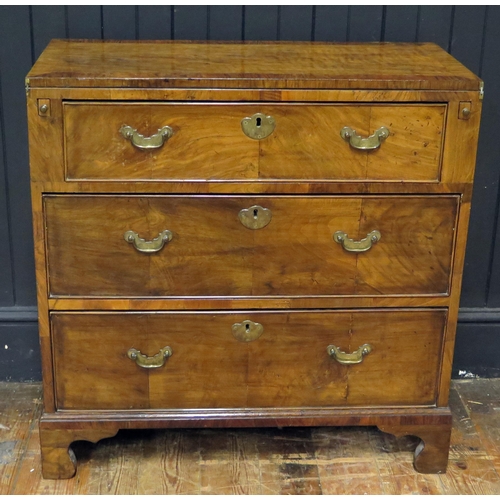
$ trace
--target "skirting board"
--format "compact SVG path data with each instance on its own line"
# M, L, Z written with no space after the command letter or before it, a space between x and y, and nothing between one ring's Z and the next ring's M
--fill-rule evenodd
M40 353L38 337L38 324L36 320L36 309L35 314L31 311L11 311L5 314L0 314L0 381L41 381L41 372Z

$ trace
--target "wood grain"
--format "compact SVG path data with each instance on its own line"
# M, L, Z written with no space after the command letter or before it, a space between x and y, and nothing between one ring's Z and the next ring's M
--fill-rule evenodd
M424 310L382 313L368 310L353 313L341 312L265 312L162 314L52 314L58 409L223 408L394 405L432 405L435 399L440 348L445 318L444 310ZM170 346L173 353L162 368L146 370L127 358L127 350L133 347L152 357L164 346ZM353 352L366 342L373 346L373 350L360 365L342 365L328 356L326 348L331 343L345 352ZM259 339L247 343L239 341L232 335L231 326L247 319L263 324L264 332Z
M408 452L413 450L415 446L414 437L408 436L397 438L384 434L379 435L371 435L373 449L378 452L374 460L379 479L382 486L382 491L387 495L414 495L418 494L422 495L439 494L443 492L441 480L444 474L437 475L416 473Z
M462 443L478 447L484 447L485 452L492 459L495 469L500 469L500 458L498 455L500 448L500 435L498 423L500 419L499 413L500 409L500 391L496 380L481 379L463 381L460 386L460 391L461 401L465 408L464 415L469 418L469 428L474 428L477 432L480 442L468 443ZM467 455L468 448L463 447L462 450ZM467 456L463 457L467 460Z
M199 455L200 465L199 469L200 485L200 493L215 495L225 494L236 495L253 495L261 493L261 473L259 465L257 452L251 440L247 440L236 432L229 432L220 437L218 446L213 448L213 434L205 431L199 434Z
M204 88L187 88L179 86L170 88L93 88L78 87L58 88L29 88L28 99L47 98L68 101L107 101L111 102L126 101L130 104L146 101L157 103L190 101L194 103L198 101L243 103L250 101L303 103L394 103L404 104L413 103L446 103L456 101L468 101L479 100L480 96L478 90L423 90L393 89L381 91L366 89L259 89Z
M455 264L454 272L452 277L451 288L449 312L449 317L447 326L446 337L442 356L443 362L441 375L438 405L443 406L448 404L448 396L450 384L454 351L456 332L458 320L458 314L460 303L460 291L462 282L467 236L471 205L468 200L463 200L460 207L460 214L457 235L458 237L455 246L453 259Z
M242 119L255 113L256 109L250 106L198 105L186 105L104 104L71 103L64 106L64 114L67 175L68 179L243 179L258 177L258 152L259 142L245 137L240 124ZM123 125L131 126L144 136L151 136L166 124L173 129L173 136L158 150L143 151L134 146L118 132ZM97 133L87 133L94 129Z
M375 308L434 307L447 307L451 301L449 296L417 296L384 296L362 297L355 296L333 297L307 296L280 298L267 297L263 298L256 297L238 298L230 297L212 298L197 297L175 298L132 298L128 299L120 298L53 298L48 300L49 307L55 311L108 310L123 311L193 310L219 310L258 309L263 306L272 309L329 309L370 307Z
M27 76L34 87L160 87L182 86L187 87L284 88L429 89L471 90L479 88L479 78L434 44L395 44L391 43L349 44L274 42L253 43L147 42L70 41L54 39Z
M184 194L188 191L193 194L260 194L264 195L293 194L412 194L418 195L429 194L451 194L462 193L465 200L470 200L472 192L472 184L454 183L446 184L434 182L428 183L379 182L381 183L318 181L298 182L287 180L280 181L276 180L268 181L264 180L244 181L204 181L200 182L193 180L189 181L139 181L135 182L119 181L91 181L45 182L36 183L39 189L48 193L53 192L82 194L97 193L109 194L113 193L124 194Z
M40 477L36 442L41 438L45 477L68 477L76 472L70 442L81 439L98 440L125 428L129 434L96 450L115 450L99 475L84 451L80 478L90 481L94 493L125 493L134 488L143 493L312 493L439 493L445 482L411 476L409 453L419 439L414 466L424 472L443 472L447 463L450 423L447 402L481 108L480 79L434 44L245 43L53 41L27 77L33 215L45 400L39 432L31 428L24 461L7 489L71 494L82 491L79 480L49 487ZM224 451L211 449L211 431L199 430L191 442L175 428L315 426L372 426L415 438L372 437L343 430L340 436L358 436L366 460L355 464L345 442L320 456L306 440L317 433L307 429L260 459L262 432L245 444L234 432L220 437ZM473 453L466 475L452 448L461 435L453 434L448 490L494 492L498 474L488 474L484 488L477 486L481 468L494 462ZM125 123L148 137L168 123L175 133L160 150L140 152L118 132ZM365 136L384 125L392 132L379 149L369 152L354 151L338 134L345 125ZM240 120L258 111L275 116L277 127L268 138L256 142L242 135ZM132 229L148 241L167 228L174 237L158 254L144 255L123 239L124 232ZM353 255L332 240L337 229L358 241L376 228L383 236L368 252ZM131 346L150 356L168 344L175 352L161 369L144 370L126 355ZM272 221L263 229L249 230L238 221L238 212L255 204L271 209ZM369 342L374 348L359 364L345 366L330 358L325 347L332 343L348 353ZM249 319L263 323L266 332L254 342L240 343L231 334L231 324ZM134 445L132 429L152 430L169 427L164 440ZM380 30L380 6L362 13L376 12L369 26ZM254 25L255 15L250 14L250 29L275 31L276 25ZM135 447L147 458L140 464L127 458ZM38 100L50 103L50 117L38 114ZM457 113L461 102L471 103L468 120ZM351 32L358 37L359 25L351 23Z
M415 453L414 466L417 471L426 474L442 474L446 472L450 442L451 428L451 414L448 421L435 426L405 425L391 425L393 424L379 426L380 430L393 434L397 436L412 435L421 438L421 441L417 447Z
M3 494L194 494L205 493L225 492L267 494L312 492L326 494L487 494L500 494L497 411L499 379L453 381L450 400L453 422L449 467L444 475L423 475L414 471L410 457L418 440L410 436L398 438L380 432L374 427L328 427L268 429L264 428L232 429L139 430L121 431L115 438L102 440L97 445L82 440L71 445L80 463L74 479L58 480L42 479L37 419L41 408L40 384L0 383L1 400L10 410L2 412L1 424L16 432L16 452L12 455L1 454L4 468L1 480ZM2 444L10 442L11 430L1 429Z
M387 181L425 181L430 182L439 180L441 147L445 106L361 105L346 105L329 106L269 106L265 106L265 112L276 119L276 130L268 138L260 141L260 156L259 167L260 177L266 179L313 179ZM390 136L375 151L359 151L350 146L339 134L344 126L352 127L361 137L368 137L384 125L390 130Z
M55 411L55 404L54 397L52 348L50 334L48 299L48 281L46 255L46 247L45 228L43 210L43 200L39 185L33 183L31 191L33 223L33 232L37 294L38 314L38 327L40 342L40 349L42 369L42 374L44 385L44 411Z
M40 414L41 400L41 389L40 385L16 384L10 384L1 383L0 388L0 495L8 495L16 484L18 464L25 458L28 440L33 429L36 425Z
M142 346L148 335L146 318L139 316L130 325L128 316L114 317L116 328L115 333L111 334L111 324L97 321L95 316L88 316L82 325L72 320L68 315L53 315L51 319L53 341L56 402L57 408L92 408L97 400L101 402L101 408L117 408L117 401L120 408L145 408L149 407L148 390L148 376L146 370L137 370L134 363L127 357L127 351L134 347L146 354L156 354L148 352L147 346ZM102 345L106 337L106 347Z
M439 181L445 105L382 106L340 105L271 105L267 103L256 103L251 106L234 104L122 104L71 102L64 105L64 119L67 180L190 179L208 180L225 179L290 179ZM174 135L157 150L143 151L135 147L118 132L123 125L131 126L145 136L150 136L166 125L171 126ZM340 137L340 131L345 125L355 129L358 134L367 137L383 126L389 127L390 136L376 151L357 151ZM248 138L241 129L241 120L260 112L275 118L276 130L268 137L259 141Z
M167 410L143 413L131 412L59 412L55 414L46 414L42 416L41 427L45 433L54 432L56 443L58 434L64 428L66 437L61 443L61 448L72 432L76 439L88 439L101 433L111 435L119 427L149 429L168 427L217 427L226 426L241 427L325 425L334 426L363 425L401 425L415 428L424 426L430 428L450 422L450 414L448 410L436 408L413 408L401 409L338 409L330 408L268 409L264 408L254 409L227 409L214 410L206 409L202 411L203 419L193 418L201 413L185 410ZM56 471L58 462L46 465ZM61 457L63 467L67 459L65 455ZM85 431L90 425L91 430L85 438Z
M452 381L452 388L450 392L450 406L454 415L454 424L451 439L449 467L446 475L441 477L442 487L451 492L467 492L472 495L489 494L498 495L500 491L500 481L497 452L495 450L496 441L494 436L498 427L496 423L495 400L498 401L498 379L490 380L471 380ZM485 428L483 417L490 416Z
M69 431L63 429L55 430L46 430L41 424L40 429L40 445L43 477L47 479L53 479L70 478L74 476L76 472L76 458L73 451L69 446L73 441L80 440L90 441L94 443L102 439L113 436L117 433L118 429L105 430L84 429L77 431L73 430Z
M246 206L238 198L206 199L188 197L175 199L122 197L114 198L66 198L54 197L46 202L47 221L50 226L48 237L51 294L91 294L140 296L189 295L221 294L226 295L251 295L252 279L251 257L253 252L253 232L244 227L238 220L238 212ZM160 252L148 255L141 253L124 240L124 232L134 230L143 238L150 240L166 229L173 232L173 239ZM106 212L116 214L111 218L104 216Z
M206 296L381 295L442 294L448 293L457 204L457 197L344 197L282 197L262 198L240 197L76 197L51 196L45 198L50 289L51 296ZM158 253L147 255L139 252L122 237L130 229L149 241L165 229L172 231L173 239ZM349 253L332 239L335 231L343 231L357 241L375 229L381 230L382 240L364 254ZM238 221L239 211L257 204L272 211L272 219L269 225L260 230L249 230Z
M472 183L474 178L480 121L482 108L482 101L476 98L469 100L470 116L465 121L459 113L459 101L449 103L446 127L447 132L444 145L443 166L442 182L453 182Z

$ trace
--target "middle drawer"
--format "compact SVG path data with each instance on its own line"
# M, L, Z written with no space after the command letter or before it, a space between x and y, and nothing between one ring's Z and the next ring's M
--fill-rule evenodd
M51 296L104 296L139 297L206 296L210 297L392 295L447 294L449 287L451 261L459 198L455 196L289 196L264 197L236 196L165 196L49 195L44 198L47 236L49 286Z

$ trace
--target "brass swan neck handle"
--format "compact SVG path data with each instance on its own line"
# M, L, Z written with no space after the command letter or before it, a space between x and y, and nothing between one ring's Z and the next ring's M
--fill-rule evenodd
M390 133L389 129L385 127L381 127L368 137L365 138L359 135L350 127L344 127L340 132L341 137L349 143L351 147L360 150L373 150L379 148L382 142L389 137Z
M142 150L157 149L163 146L166 141L173 135L173 131L171 127L167 126L158 129L158 132L148 137L140 134L137 130L132 127L124 124L119 130L122 136L127 139L137 148Z
M124 238L127 242L132 244L137 250L143 253L152 253L159 252L163 248L165 244L172 240L173 235L171 231L167 230L161 231L157 237L149 241L139 237L138 233L131 230L124 232Z
M150 369L158 368L162 367L165 363L166 359L170 357L173 353L171 347L167 346L162 348L158 353L150 357L141 353L140 351L134 348L128 349L127 356L132 360L139 366L143 368Z
M377 230L373 230L364 238L358 241L355 240L348 237L347 233L340 231L336 231L333 237L334 241L342 245L342 246L346 251L358 253L361 252L365 252L371 249L373 244L377 243L381 238L381 233Z
M347 365L354 364L358 364L363 361L363 357L367 355L372 351L373 347L369 344L364 344L355 351L351 353L346 353L342 351L337 347L333 345L328 345L327 350L328 354L334 359L341 364Z

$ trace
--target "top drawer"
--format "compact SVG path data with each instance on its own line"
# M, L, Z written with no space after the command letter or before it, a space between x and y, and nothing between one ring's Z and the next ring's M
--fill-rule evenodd
M250 180L258 179L275 180L387 181L439 182L446 104L373 104L304 104L150 103L64 102L64 125L66 176L68 180ZM351 129L350 135L340 136L345 126ZM249 126L250 133L262 138L251 138L244 131ZM272 123L269 127L267 119L270 115Z

